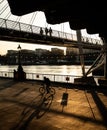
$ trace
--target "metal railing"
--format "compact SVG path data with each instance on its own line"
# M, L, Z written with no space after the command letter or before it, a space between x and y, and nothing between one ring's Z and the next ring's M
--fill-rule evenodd
M69 75L65 75L51 74L47 74L33 73L26 73L26 79L29 80L38 80L42 81L44 76L48 77L52 82L56 82L67 83L67 82L70 83L74 83L74 78L78 77L82 77L80 76ZM0 77L7 78L14 78L14 72L0 71Z
M42 28L34 25L32 25L28 24L19 22L6 19L0 18L0 28L4 28L8 30L9 29L13 30L14 32L14 30L18 31L23 32L34 34L40 34L40 28ZM72 34L68 33L55 30L53 30L52 37L56 37L69 40L76 41L77 41L77 36L74 34ZM92 44L102 45L103 41L101 40L96 39L87 37L83 37L82 35L82 42ZM42 26L43 32L45 32L45 28L43 27ZM45 33L42 34L45 35Z
M0 77L9 78L13 78L14 76L13 72L1 71L0 72Z
M81 76L69 75L65 75L51 74L47 74L33 73L26 73L26 80L30 80L34 81L38 80L39 81L43 81L44 76L48 77L50 80L50 81L54 82L67 83L74 83L74 79L77 78L83 77ZM4 78L8 78L13 79L14 77L14 72L0 71L0 77ZM93 76L97 85L99 85L98 80L100 78L105 76Z

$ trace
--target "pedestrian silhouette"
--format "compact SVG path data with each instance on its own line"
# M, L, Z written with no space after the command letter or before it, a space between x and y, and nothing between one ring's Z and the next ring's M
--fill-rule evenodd
M50 26L49 31L49 35L52 36L52 30Z
M45 31L46 37L48 34L48 28L46 26Z
M41 26L40 30L40 34L43 35L43 30Z

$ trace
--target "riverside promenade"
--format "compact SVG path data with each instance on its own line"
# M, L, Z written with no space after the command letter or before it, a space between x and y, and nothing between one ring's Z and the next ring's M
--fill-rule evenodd
M104 88L97 89L99 88L85 87L77 86L73 85L68 87L68 89L66 89L66 87L67 83L65 86L61 84L52 84L52 87L54 87L56 92L55 95L46 94L42 96L39 92L39 88L42 84L40 82L34 81L16 82L11 79L0 79L0 130L107 130L107 88L103 89ZM62 102L62 97L63 93L64 93L68 94L68 98Z

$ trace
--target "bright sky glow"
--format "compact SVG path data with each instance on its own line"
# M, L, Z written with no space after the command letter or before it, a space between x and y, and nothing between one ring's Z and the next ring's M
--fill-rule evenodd
M45 27L48 26L46 27L50 27L54 30L56 30L69 33L74 34L76 34L76 31L70 29L69 23L68 22L60 24L53 25L47 24L46 19L44 13L39 11L40 12L37 12L25 15L21 17L18 17L11 14L11 12L9 15L10 10L9 6L7 7L5 11L2 12L3 7L7 4L7 1L5 0L2 2L1 1L3 0L0 0L0 18L3 18L15 21L18 20L20 22L30 24L37 26ZM7 50L17 50L17 46L20 44L22 48L22 49L26 49L35 50L37 48L51 49L51 46L40 45L30 44L32 43L28 44L15 42L14 43L12 42L0 41L0 54L2 55L7 53ZM82 35L87 36L89 36L91 38L100 39L98 35L99 34L91 35L87 34L85 30L82 30ZM58 47L62 49L64 48L62 47ZM32 20L33 19L35 20Z
M57 46L49 46L43 45L33 44L29 43L31 44L25 43L23 43L19 42L21 43L17 42L12 42L4 41L0 41L0 55L3 55L7 53L7 50L17 50L18 45L20 44L22 50L23 49L34 50L38 48L46 49L51 50L51 48L55 48ZM66 48L62 47L58 47L56 48L63 49L65 52Z

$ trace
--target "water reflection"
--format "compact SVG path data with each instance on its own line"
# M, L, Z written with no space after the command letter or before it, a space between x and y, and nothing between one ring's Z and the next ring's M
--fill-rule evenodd
M82 76L82 72L81 67L80 65L31 65L29 66L23 66L24 71L27 73L34 73L47 74L51 74L66 75L81 76ZM17 65L13 65L9 66L0 66L0 71L4 71L13 72L14 69L17 69ZM86 68L86 72L87 71L90 66L87 66Z

